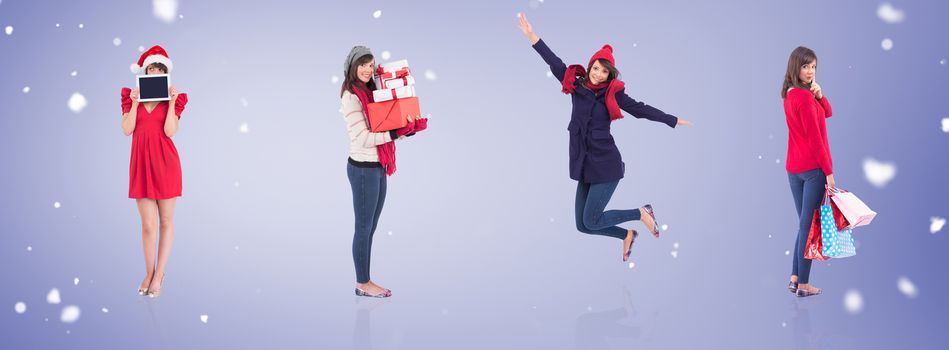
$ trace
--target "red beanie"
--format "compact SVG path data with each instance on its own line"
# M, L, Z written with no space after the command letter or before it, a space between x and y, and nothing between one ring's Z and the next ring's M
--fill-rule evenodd
M612 53L613 51L612 47L608 44L606 44L590 58L588 65L592 65L593 62L598 59L604 59L610 63L611 65L615 66L615 61Z

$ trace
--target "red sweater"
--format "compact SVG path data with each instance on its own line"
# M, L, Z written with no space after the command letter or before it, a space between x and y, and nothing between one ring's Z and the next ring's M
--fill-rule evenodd
M833 173L831 156L828 143L825 119L831 117L832 113L831 107L825 95L821 100L816 99L810 91L798 88L794 88L788 92L784 102L784 108L789 131L788 148L786 163L786 170L791 173L798 173L820 168L826 176Z

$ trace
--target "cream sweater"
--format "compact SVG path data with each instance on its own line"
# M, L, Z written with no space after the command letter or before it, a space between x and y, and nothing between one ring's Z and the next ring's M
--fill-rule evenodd
M345 91L341 99L341 106L340 110L346 123L350 141L350 158L356 161L365 162L379 162L376 146L393 141L389 132L382 132L376 133L370 132L362 106L357 96L349 91Z

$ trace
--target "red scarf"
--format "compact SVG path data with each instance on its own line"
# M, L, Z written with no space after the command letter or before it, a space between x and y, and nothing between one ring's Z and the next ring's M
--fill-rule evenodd
M386 176L391 176L396 170L395 142L386 142L386 143L376 146L380 164L384 167ZM368 103L373 102L373 97L365 87L354 86L351 90L359 99L365 115L368 111Z
M606 94L606 105L611 121L624 118L615 97L616 93L624 88L625 84L618 79L612 79L607 86L606 82L596 85L591 85L588 80L584 82L586 86L595 92L601 90L605 85L607 89ZM569 65L566 71L562 83L562 92L569 95L575 91L575 82L578 77L585 77L586 73L584 67L580 65Z

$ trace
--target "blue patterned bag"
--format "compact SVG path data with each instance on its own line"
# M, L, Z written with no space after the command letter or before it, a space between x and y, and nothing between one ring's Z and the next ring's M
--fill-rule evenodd
M823 245L822 255L832 258L841 258L850 257L856 255L856 251L852 231L849 227L842 230L838 230L838 226L835 220L829 197L833 195L829 189L825 194L824 200L820 209L821 237Z

